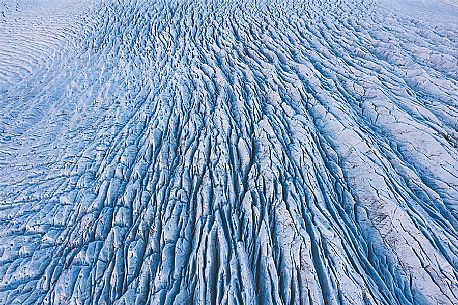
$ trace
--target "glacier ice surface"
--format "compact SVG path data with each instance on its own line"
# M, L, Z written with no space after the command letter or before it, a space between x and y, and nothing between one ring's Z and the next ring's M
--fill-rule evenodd
M0 0L0 305L27 304L409 304L458 305L458 3L454 0L395 1L391 0L94 0Z

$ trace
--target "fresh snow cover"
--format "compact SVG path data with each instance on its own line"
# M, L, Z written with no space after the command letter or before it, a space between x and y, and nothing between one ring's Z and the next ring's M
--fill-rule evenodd
M297 304L332 305L407 304L457 305L458 297L458 1L452 0L0 0L0 305L35 304Z

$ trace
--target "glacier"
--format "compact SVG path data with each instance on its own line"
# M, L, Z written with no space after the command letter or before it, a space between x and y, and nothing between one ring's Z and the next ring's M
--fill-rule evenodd
M452 0L99 0L0 0L0 305L35 304L342 304L457 305L458 297L458 2Z

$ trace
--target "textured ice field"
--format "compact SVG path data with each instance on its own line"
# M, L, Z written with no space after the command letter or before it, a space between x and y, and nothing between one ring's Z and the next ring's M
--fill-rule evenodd
M276 0L0 0L0 305L33 304L237 304L458 305L458 2L454 0L379 0Z

